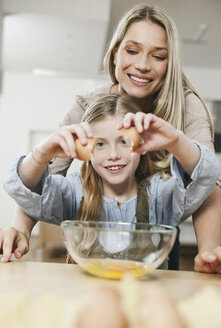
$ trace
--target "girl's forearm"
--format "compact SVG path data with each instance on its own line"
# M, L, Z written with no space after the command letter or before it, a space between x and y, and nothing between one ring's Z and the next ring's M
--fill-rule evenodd
M43 175L43 174L47 167L48 163L49 162L42 161L42 162L37 159L33 156L36 156L30 152L24 159L21 163L18 169L18 173L24 185L31 190L34 191L39 184Z
M183 134L183 133L179 131L179 136L176 142L169 146L167 149L170 153L172 153L179 162L183 167L188 174L191 175L200 158L200 150L198 146L190 139Z

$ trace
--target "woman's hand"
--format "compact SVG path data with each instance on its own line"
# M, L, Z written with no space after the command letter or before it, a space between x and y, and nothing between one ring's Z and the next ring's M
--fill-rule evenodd
M209 252L210 251L205 251L198 254L197 255L194 260L194 270L199 272L210 273L221 273L221 245L213 250Z
M158 117L152 114L147 114L140 112L135 114L131 113L126 114L120 127L128 128L132 126L136 126L137 132L142 136L142 141L139 147L136 148L136 152L143 153L156 150L167 149L169 150L170 146L174 144L179 141L180 133L175 128L165 121Z
M83 146L88 144L87 138L93 137L91 132L90 127L87 123L82 123L80 124L75 124L67 126L62 127L57 130L39 144L34 148L34 156L38 163L48 163L51 159L55 157L64 158L78 158L77 155L75 145L75 141L78 137L81 142Z
M0 253L3 254L2 259L1 257L1 262L7 262L10 260L13 253L17 259L20 259L23 255L27 253L29 249L29 238L28 236L12 227L8 227L10 228L4 229L5 230L0 229Z

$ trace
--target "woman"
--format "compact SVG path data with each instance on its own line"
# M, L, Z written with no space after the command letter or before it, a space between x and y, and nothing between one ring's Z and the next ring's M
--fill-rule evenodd
M62 121L62 125L71 124L80 122L85 110L92 101L101 95L112 93L127 94L136 101L145 113L151 112L167 121L177 129L181 129L189 137L198 141L213 151L213 128L209 113L203 101L182 72L180 60L178 32L174 23L161 9L144 5L140 5L130 10L121 20L111 41L110 46L104 59L104 65L112 80L112 84L107 84L87 95L77 97L76 102ZM193 217L194 225L196 232L199 253L195 259L195 270L205 272L216 272L221 270L221 224L220 220L221 212L221 194L220 187L216 186L213 192ZM154 153L152 160L156 170L168 168L169 164L169 155L165 152ZM17 209L13 226L22 232L27 234L21 220L27 220L32 227L35 223L26 217L21 209ZM65 161L55 160L52 168L53 172L65 174L72 160ZM18 258L29 248L22 235L21 247ZM12 245L8 245L4 252L6 261L10 258ZM9 234L13 234L14 230L10 229Z

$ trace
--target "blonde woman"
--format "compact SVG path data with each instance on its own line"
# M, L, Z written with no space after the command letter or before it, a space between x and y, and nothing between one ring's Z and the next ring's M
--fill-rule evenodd
M79 124L85 111L92 101L101 95L112 94L127 94L139 105L144 113L154 113L185 133L189 137L198 141L213 151L213 127L209 113L203 101L182 72L179 49L179 39L176 27L173 21L164 11L159 8L140 5L130 10L120 21L104 59L104 65L111 78L112 82L106 84L86 95L77 96L76 101L64 118L61 125ZM218 180L213 192L197 212L193 214L193 219L198 245L199 254L195 257L195 270L205 272L217 272L218 267L221 263L221 249L220 245L221 239L221 193ZM31 221L20 208L17 208L13 223L12 225L27 236L23 222L33 227L36 221ZM167 152L161 151L152 155L152 163L158 172L169 167L169 156ZM52 167L54 173L66 174L72 159L56 159ZM28 249L28 246L23 235L17 257L21 257ZM6 261L10 258L12 245L3 247ZM9 234L13 233L10 229Z

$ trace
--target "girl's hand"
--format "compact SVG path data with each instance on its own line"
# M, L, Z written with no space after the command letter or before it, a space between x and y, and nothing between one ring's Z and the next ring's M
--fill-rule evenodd
M10 227L2 231L0 228L0 253L3 254L2 259L1 257L1 262L8 262L11 258L13 252L15 256L19 260L23 255L27 253L29 249L29 238L23 233L19 231L12 227Z
M141 153L146 153L146 152L158 150L165 149L169 150L171 146L178 142L180 133L172 126L168 123L162 119L150 113L146 114L141 112L135 114L131 113L126 114L123 120L122 125L118 128L128 128L132 126L136 127L137 131L142 137L142 141L140 145L135 151Z
M75 124L67 126L62 127L57 130L39 144L34 148L34 155L36 159L39 163L45 163L50 162L51 159L55 157L66 158L78 158L77 155L75 145L75 141L78 137L83 145L87 145L87 138L93 137L89 125L86 123L82 123L80 124Z
M207 251L202 252L197 255L194 260L195 263L194 268L195 271L207 273L221 273L221 246L220 246L209 252Z

